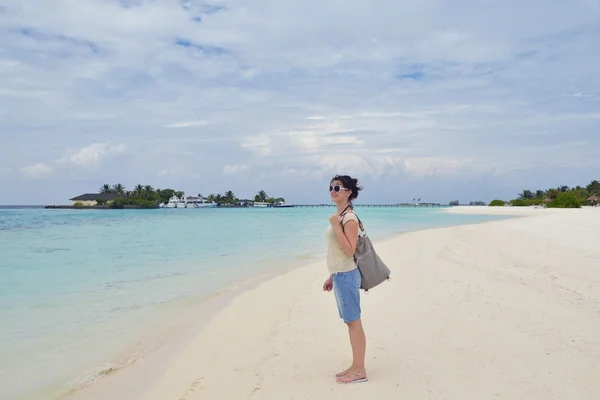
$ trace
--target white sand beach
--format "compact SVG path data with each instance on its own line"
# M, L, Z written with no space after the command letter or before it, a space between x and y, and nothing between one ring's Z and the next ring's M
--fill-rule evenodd
M496 213L523 216L512 219L408 233L383 242L375 242L376 249L392 270L392 279L362 296L363 322L367 338L367 367L369 382L351 385L336 384L334 374L349 365L351 353L346 327L338 317L333 294L321 291L327 272L324 261L296 269L240 294L209 320L183 344L171 347L170 354L144 360L74 394L71 399L184 400L217 399L382 399L489 399L592 400L600 397L600 209L563 210L523 208L456 207L447 212Z

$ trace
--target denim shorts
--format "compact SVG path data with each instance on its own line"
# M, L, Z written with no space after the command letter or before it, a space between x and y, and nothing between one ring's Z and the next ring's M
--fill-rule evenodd
M338 309L339 315L345 323L349 323L355 320L360 319L361 315L360 298L360 293L361 277L360 270L357 268L351 271L333 274L333 287Z

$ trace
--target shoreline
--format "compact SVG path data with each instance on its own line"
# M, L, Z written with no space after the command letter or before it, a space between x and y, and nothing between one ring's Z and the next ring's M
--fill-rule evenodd
M183 298L162 306L176 312L165 321L162 321L149 333L143 335L132 342L125 343L121 349L116 351L119 356L112 358L108 365L99 369L95 372L84 373L63 390L52 393L54 399L67 400L85 399L97 392L101 393L112 385L114 379L116 385L125 385L123 381L132 378L143 380L151 376L158 376L162 371L160 366L166 362L185 347L187 343L238 296L247 291L255 289L264 283L277 277L288 273L296 268L301 268L306 265L305 261L296 260L283 268L277 269L271 267L256 275L242 278L216 290L196 296ZM161 314L166 314L168 310L163 310ZM49 394L45 389L42 393ZM314 259L318 256L309 256ZM152 311L155 315L158 311ZM31 398L37 400L35 396Z
M270 279L270 273L245 280L241 281L215 292L196 299L186 299L182 301L191 303L182 309L178 308L175 315L167 321L162 321L159 327L135 343L130 343L118 352L124 354L133 354L134 358L130 360L123 359L119 365L110 366L91 375L86 381L72 387L59 395L58 399L72 399L87 398L89 394L101 391L108 385L123 385L123 381L132 377L139 380L157 378L162 372L160 366L175 354L181 351L193 337L195 332L202 330L212 319L236 297L245 290L250 290L260 285L261 281ZM143 348L143 354L138 354L132 350L137 347ZM196 317L202 314L202 320Z
M142 356L135 360L100 373L92 380L83 385L78 385L58 398L66 400L73 400L103 398L105 392L112 393L113 387L129 387L125 381L133 379L142 379L142 376L160 376L162 368L156 365L166 363L169 359L173 359L197 333L202 331L211 320L231 304L230 303L246 293L252 291L273 280L292 273L297 270L304 270L322 264L324 255L320 253L315 253L311 262L296 263L280 270L270 270L253 277L233 283L227 287L210 294L204 295L205 300L186 299L193 304L184 311L178 310L177 320L182 320L188 317L202 315L202 320L185 324L178 324L178 330L171 329L169 336L162 333L167 327L173 325L173 321L150 336L157 338L169 337L155 348L148 351ZM506 218L471 222L466 222L444 226L412 230L396 233L391 233L380 238L375 242L377 246L385 246L411 233L432 231L443 229L505 221ZM460 206L443 209L443 212L460 212ZM135 394L128 392L128 398L137 398ZM466 206L467 209L473 209L473 206ZM129 391L136 391L130 387Z

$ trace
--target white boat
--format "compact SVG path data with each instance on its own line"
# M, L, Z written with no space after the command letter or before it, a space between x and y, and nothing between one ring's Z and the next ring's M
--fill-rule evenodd
M178 196L174 195L169 199L168 204L164 205L164 208L186 208L186 203L184 198L179 198Z
M269 203L263 202L253 202L253 207L257 207L264 208L269 207Z
M273 205L273 207L280 208L285 208L294 207L294 206L290 204L286 204L285 202L278 202Z
M189 208L200 208L215 207L219 204L213 201L209 201L206 199L202 197L196 197L190 196L186 198L186 207Z
M198 197L191 196L187 196L189 197L185 198L185 202L186 208L196 208L196 204L199 199Z
M201 199L201 201L196 204L197 208L213 207L217 207L218 205L219 204L213 201L209 201L206 199Z

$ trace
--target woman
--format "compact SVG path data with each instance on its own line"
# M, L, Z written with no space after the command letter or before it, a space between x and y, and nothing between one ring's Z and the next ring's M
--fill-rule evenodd
M327 264L330 276L323 285L324 291L334 291L339 314L348 327L353 356L353 361L351 366L345 370L336 374L336 381L340 383L354 383L367 381L365 366L366 339L361 321L360 291L361 275L353 256L356 249L359 229L357 217L352 210L352 200L357 198L359 191L363 189L358 186L358 180L346 175L337 175L331 180L329 188L332 201L337 205L337 211L329 218L330 226L326 229L327 249Z

